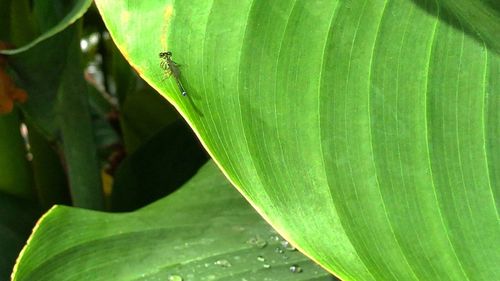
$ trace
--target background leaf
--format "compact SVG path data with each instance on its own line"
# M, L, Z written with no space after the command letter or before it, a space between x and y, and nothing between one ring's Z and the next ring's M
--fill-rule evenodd
M500 244L498 213L500 149L499 142L500 64L498 52L498 5L490 1L301 1L158 1L128 2L97 0L97 5L118 47L140 75L174 104L195 131L206 148L230 179L272 225L308 255L345 280L499 280ZM163 71L159 66L158 52L172 50L174 60L181 65L181 79L188 92L187 98L181 96L173 79L162 81Z
M291 249L247 203L230 185L212 162L200 169L198 174L177 192L153 204L132 213L111 214L60 206L56 206L43 216L25 248L15 269L13 280L133 280L255 280L315 280L319 281L334 280L330 275L298 252ZM301 272L291 273L290 266L300 267Z
M57 165L56 161L64 161L63 165L68 173L68 180L73 203L78 206L102 210L104 206L100 174L100 167L95 140L95 134L88 101L87 86L83 76L82 54L80 49L81 23L70 25L87 10L92 1L51 1L41 0L34 3L23 1L19 3L10 3L11 10L18 11L8 15L11 19L11 27L10 37L1 39L18 45L25 43L23 47L8 50L2 54L12 54L6 57L9 74L14 77L17 85L28 93L28 100L20 106L25 120L34 134L34 148L33 152L36 181L41 203L45 207L55 202L64 203L64 196L54 196L55 191L63 191L66 185L61 165ZM31 41L26 38L33 34L33 30L38 30L39 36ZM25 25L16 15L21 14L29 19ZM45 166L39 165L42 160L50 160ZM60 156L55 155L52 146L57 148Z
M97 153L96 143L87 94L88 86L83 77L83 68L80 49L79 50L80 37L79 26L77 25L67 29L72 32L72 39L67 47L68 48L67 61L60 81L60 85L57 89L57 98L56 121L60 130L61 140L67 167L69 183L74 206L92 209L104 209L104 204L103 193L101 184L100 165Z
M26 201L0 192L0 276L0 280L8 280L17 256L27 239L39 213L34 207L33 202Z
M3 155L0 158L0 192L26 199L31 199L35 198L35 191L33 188L33 177L27 157L27 150L24 139L21 134L21 124L18 110L11 113L12 114L0 116L0 155Z
M50 140L54 141L59 133L59 125L56 120L56 116L61 109L57 108L58 91L61 86L62 77L67 69L73 67L79 67L78 62L68 60L68 48L62 48L69 46L76 35L78 28L66 28L71 24L67 20L68 11L73 7L74 2L48 1L43 0L37 2L28 18L36 18L37 28L43 33L42 37L51 36L32 45L28 44L23 48L16 50L4 50L9 54L14 53L8 57L9 66L13 69L13 74L19 87L28 92L28 101L20 106L27 119ZM19 20L12 24L12 29L19 33L18 37L24 37L26 33L32 33L23 29L23 22ZM59 23L65 29L53 34L49 30L47 34L42 32ZM82 15L87 9L79 9L78 14ZM11 41L16 38L2 38Z
M92 0L53 1L46 0L35 1L34 8L34 14L38 24L41 33L31 41L22 46L15 49L5 50L0 51L0 54L5 54L12 55L21 53L27 51L41 42L52 37L65 29L72 24L83 15L92 3ZM32 21L33 17L27 16L29 17L14 17L12 21L22 20L25 26L31 26L29 21ZM23 25L18 23L12 28L16 28ZM12 6L16 7L16 1L12 1ZM28 6L28 1L17 1L20 3L26 3ZM10 15L19 15L15 12Z
M195 174L199 167L207 161L207 156L201 148L201 146L192 133L182 120L179 120L167 126L155 135L147 142L127 157L120 165L114 178L113 187L111 198L112 211L129 211L146 205L174 191Z

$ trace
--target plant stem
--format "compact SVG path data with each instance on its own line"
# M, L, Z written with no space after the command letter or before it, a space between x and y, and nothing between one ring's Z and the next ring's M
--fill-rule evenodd
M63 151L68 173L69 183L73 204L78 207L101 210L104 208L104 203L96 143L94 136L87 92L87 85L84 80L83 73L81 52L79 48L79 32L75 32L74 38L69 46L67 62L59 90L58 99L58 115L61 134Z

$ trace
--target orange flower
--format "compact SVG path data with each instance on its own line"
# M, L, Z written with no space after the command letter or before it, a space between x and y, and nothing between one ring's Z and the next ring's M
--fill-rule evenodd
M5 72L5 68L7 64L7 61L4 56L0 55L0 114L4 114L9 113L13 110L14 102L18 102L23 103L27 100L28 96L25 90L18 88L12 80L10 76ZM7 43L0 41L0 50L11 48L13 47Z
M10 76L7 75L4 69L0 67L0 114L4 114L9 113L13 110L14 102L18 102L23 103L27 100L28 95L24 90L17 87L12 80Z

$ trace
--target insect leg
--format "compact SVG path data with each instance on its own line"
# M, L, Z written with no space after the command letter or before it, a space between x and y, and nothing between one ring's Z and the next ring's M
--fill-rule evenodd
M162 79L163 80L164 80L168 78L172 75L172 73L171 69L167 68L168 69L165 69L164 75Z

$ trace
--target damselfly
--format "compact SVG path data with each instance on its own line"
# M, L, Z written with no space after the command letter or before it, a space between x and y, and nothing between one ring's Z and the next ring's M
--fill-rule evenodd
M180 66L171 59L172 55L173 54L169 51L166 52L161 52L160 51L159 56L162 60L160 64L160 65L166 72L167 77L173 76L176 81L177 84L182 95L186 97L187 93L182 84L180 80Z

